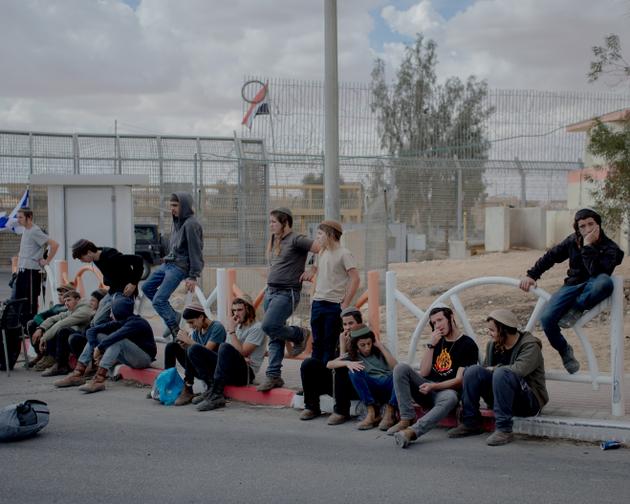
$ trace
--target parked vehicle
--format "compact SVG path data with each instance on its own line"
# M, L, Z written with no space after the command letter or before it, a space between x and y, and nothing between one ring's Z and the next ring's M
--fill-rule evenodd
M149 276L152 264L153 265L162 263L162 258L167 254L168 242L166 238L159 233L157 225L149 224L137 224L134 226L135 238L135 254L140 255L143 259L143 273L141 279L144 280Z

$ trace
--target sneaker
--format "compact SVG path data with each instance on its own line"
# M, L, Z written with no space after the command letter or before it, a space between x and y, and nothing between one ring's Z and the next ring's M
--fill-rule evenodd
M59 366L56 362L55 364L41 373L41 377L47 377L67 375L71 370L66 366Z
M489 446L499 446L507 444L513 441L514 437L512 432L495 431L487 438L486 443Z
M576 323L582 316L584 313L584 311L575 308L571 308L566 314L562 316L558 323L559 327L566 329L573 327Z
M410 428L405 429L395 433L394 436L395 445L400 448L403 449L408 447L410 443L411 443L417 439L416 433Z
M303 339L299 342L293 342L293 346L288 353L290 357L296 357L303 353L306 349L307 344L311 336L311 331L307 328L301 328L303 333Z
M220 408L225 407L226 403L225 397L221 394L215 394L198 404L196 409L199 411L208 411Z
M576 373L580 368L580 364L575 357L573 349L571 345L567 345L566 350L561 354L562 362L566 370L571 374Z
M337 425L339 425L345 423L349 418L348 416L336 413L334 413L330 415L328 419L327 424L332 426Z
M481 434L485 431L481 426L477 426L471 427L464 424L461 424L456 427L449 430L447 434L448 438L459 438Z
M267 376L263 382L259 385L258 385L256 390L260 392L266 392L271 390L275 388L281 388L284 384L284 380L280 377L271 377Z
M304 421L311 420L321 415L321 411L319 411L308 409L304 409L301 414L300 413L299 419Z
M38 372L42 372L51 367L56 363L56 361L54 357L48 355L43 357L42 357L34 367L34 370Z

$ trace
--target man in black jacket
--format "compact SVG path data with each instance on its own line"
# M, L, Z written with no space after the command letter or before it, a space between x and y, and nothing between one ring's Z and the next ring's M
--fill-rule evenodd
M572 327L585 311L589 310L608 297L613 292L613 283L610 277L616 266L620 264L623 258L623 253L614 241L607 237L601 227L601 215L590 209L581 209L575 215L573 228L575 232L543 255L521 280L519 287L527 292L543 274L554 265L569 259L569 267L563 286L554 294L546 305L540 319L545 333L552 347L559 352L565 369L572 374L577 372L580 366L571 347L561 333L560 327L567 328Z
M136 297L138 290L138 286L143 270L143 262L140 256L133 254L123 254L113 247L97 247L92 241L81 239L72 245L72 257L84 263L93 263L101 272L103 276L103 284L108 287L107 295L102 298L94 317L94 325L109 321L113 297L118 293L128 297Z

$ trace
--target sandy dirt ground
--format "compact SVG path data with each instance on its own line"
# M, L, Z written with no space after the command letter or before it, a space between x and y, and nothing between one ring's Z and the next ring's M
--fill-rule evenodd
M518 278L542 255L543 251L525 250L477 255L465 260L438 260L415 263L392 264L389 269L397 273L397 288L424 310L443 292L466 280L486 276L502 276ZM495 308L508 308L516 314L523 325L527 322L537 300L535 295L526 293L515 287L494 285L472 288L459 294L467 315L484 348L487 341L485 317ZM601 371L610 370L610 323L608 312L597 316L585 326L585 332L593 348ZM624 310L625 357L625 369L630 369L630 311L628 304L630 293L630 260L627 256L614 273L625 278L624 290L626 304ZM418 320L409 311L399 305L398 314L399 350L401 358L405 355ZM568 266L568 262L556 266L544 274L537 285L551 294L562 285ZM534 334L542 339L546 369L563 369L558 353L551 349L538 323ZM575 331L569 329L563 332L576 351L576 356L586 370L586 359ZM421 343L429 335L428 326L423 333ZM384 326L385 314L383 307L381 320Z

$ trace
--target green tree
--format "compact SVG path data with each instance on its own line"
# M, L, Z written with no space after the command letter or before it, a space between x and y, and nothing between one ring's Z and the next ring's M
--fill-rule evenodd
M428 234L436 223L450 227L456 220L457 168L461 162L464 188L463 209L469 208L484 197L483 164L490 146L486 132L486 121L495 109L486 104L487 83L469 75L465 82L456 77L450 77L440 84L436 74L437 58L435 42L418 34L414 44L406 48L404 57L391 86L386 82L385 63L377 58L372 73L372 111L378 115L381 146L393 157L391 168L395 190L395 218L405 222Z

